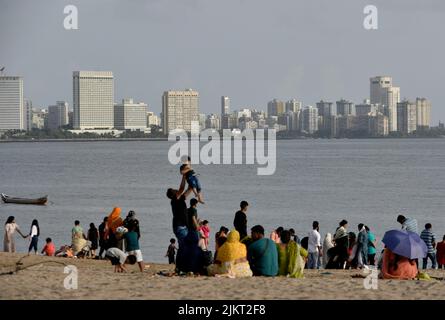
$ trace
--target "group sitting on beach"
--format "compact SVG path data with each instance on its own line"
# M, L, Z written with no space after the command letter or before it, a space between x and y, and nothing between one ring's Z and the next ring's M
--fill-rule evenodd
M377 261L377 242L374 234L369 227L360 222L357 226L357 234L348 230L348 221L342 220L333 234L327 233L322 243L319 230L320 226L319 221L314 221L308 236L301 239L296 235L294 229L278 227L266 238L264 228L260 225L253 226L248 235L247 222L247 213L249 205L246 200L240 203L240 209L235 214L232 231L223 225L215 235L215 254L213 259L209 259L208 247L202 247L202 224L198 218L197 211L198 200L192 198L187 208L186 197L191 192L185 192L185 177L178 189L168 189L166 195L170 200L173 216L173 232L177 238L178 247L175 246L176 256L176 274L195 274L234 278L256 276L284 276L294 278L303 278L305 269L361 269L380 268L380 277L388 279L413 279L419 276L418 259L393 251L386 245ZM432 260L432 268L443 268L445 261L445 235L444 241L437 243L428 223L419 238L416 219L399 216L397 220L410 237L415 237L424 242L427 252L422 257L423 269L427 269L427 259Z

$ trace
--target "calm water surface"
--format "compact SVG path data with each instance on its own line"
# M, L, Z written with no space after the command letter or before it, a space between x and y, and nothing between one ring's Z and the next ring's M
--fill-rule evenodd
M445 234L445 139L409 140L386 140L294 140L277 142L277 170L273 176L257 176L255 165L194 165L200 176L206 203L198 209L199 217L209 220L213 233L222 225L232 228L233 216L241 200L246 200L252 205L248 214L248 225L262 224L268 232L281 225L287 228L293 227L301 237L306 236L314 219L320 221L322 237L327 232L332 232L343 217L350 221L350 229L356 232L356 225L361 222L371 226L380 241L385 230L400 227L395 221L398 212L418 218L420 228L427 222L431 222L437 235L441 237ZM170 206L165 194L167 187L178 187L180 180L178 167L168 163L167 154L171 143L155 141L115 142L28 143L0 143L0 192L16 196L33 196L49 195L50 205L43 207L0 204L0 218L2 226L8 215L14 215L22 230L28 231L32 219L37 218L41 226L40 249L46 237L52 237L57 246L70 243L70 232L74 220L79 219L86 232L90 221L98 225L114 206L121 206L124 213L135 209L141 224L142 231L141 246L146 261L165 262L164 255L172 235ZM18 251L27 251L27 241L17 238Z

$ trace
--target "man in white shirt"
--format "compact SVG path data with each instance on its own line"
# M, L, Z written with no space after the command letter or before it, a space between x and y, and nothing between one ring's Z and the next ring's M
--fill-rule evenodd
M313 225L313 229L310 233L309 231L308 240L308 263L307 265L308 269L319 269L320 265L320 256L322 255L321 238L319 231L319 222L314 220Z

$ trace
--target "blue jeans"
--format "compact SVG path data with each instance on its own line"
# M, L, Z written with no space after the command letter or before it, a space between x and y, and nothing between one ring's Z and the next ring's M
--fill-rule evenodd
M432 268L435 269L436 267L436 257L435 253L429 253L428 252L427 257L423 258L423 269L427 269L428 258L430 258L430 259L432 263Z
M319 269L320 265L319 263L319 259L320 257L318 252L312 252L308 254L308 263L307 268L310 269Z
M182 269L183 265L183 260L185 244L184 241L188 234L188 228L185 226L178 226L174 228L174 233L178 241L178 249L176 257L176 268L180 270Z

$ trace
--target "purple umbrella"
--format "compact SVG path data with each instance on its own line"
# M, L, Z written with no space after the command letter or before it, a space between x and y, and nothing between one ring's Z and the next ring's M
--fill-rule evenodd
M391 230L386 232L382 240L386 247L394 253L407 258L412 259L418 259L426 257L428 249L424 241L420 238L418 234L410 231L400 230Z

